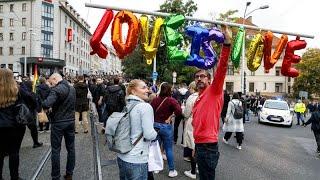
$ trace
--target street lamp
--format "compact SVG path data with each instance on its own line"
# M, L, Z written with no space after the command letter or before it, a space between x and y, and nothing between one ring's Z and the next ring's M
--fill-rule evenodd
M24 58L24 75L26 78L27 74L27 60L26 51L25 49ZM26 35L28 32L30 35L30 58L31 56L31 51L32 53L31 47L32 35L36 35L36 33L32 33L32 29L30 27L29 31L26 31Z
M173 80L173 86L176 82L176 80L177 74L174 70L172 74Z
M246 81L245 79L246 73L244 69L245 65L245 41L246 33L243 37L242 52L242 59L241 76L241 92L242 90L243 94L246 94ZM269 8L269 5L265 5L261 6L260 7L253 10L248 13L246 13L247 11L248 6L250 6L251 2L246 2L246 5L243 17L242 25L244 25L246 18L246 17L255 11L261 9L265 9Z

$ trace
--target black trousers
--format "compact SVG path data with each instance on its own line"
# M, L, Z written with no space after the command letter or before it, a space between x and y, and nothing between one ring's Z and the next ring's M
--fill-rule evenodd
M27 125L28 129L29 128L32 139L34 144L35 144L39 143L38 138L38 132L35 120L34 122Z
M1 127L0 130L0 177L2 180L2 173L4 161L4 157L9 154L9 166L11 179L18 179L19 175L19 152L25 131L26 127L13 128L15 127Z
M183 116L177 116L175 117L174 126L174 142L177 143L178 135L178 131L180 123L183 118ZM183 135L182 137L182 144L183 142ZM184 130L184 127L183 128Z
M236 132L236 137L237 143L241 146L243 139L243 135L244 137L243 132ZM224 139L228 141L230 138L232 134L232 132L226 132L224 138Z
M320 152L320 131L314 131L315 138L317 145L317 151Z

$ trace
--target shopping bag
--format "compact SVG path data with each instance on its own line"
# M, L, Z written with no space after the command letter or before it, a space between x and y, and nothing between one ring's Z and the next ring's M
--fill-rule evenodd
M38 119L39 123L45 123L49 122L48 119L47 114L45 113L43 109L42 108L41 112L38 113Z
M159 171L163 170L163 160L161 152L159 143L158 141L154 141L153 143L152 141L149 147L149 152L148 167L148 171L150 172L155 171Z

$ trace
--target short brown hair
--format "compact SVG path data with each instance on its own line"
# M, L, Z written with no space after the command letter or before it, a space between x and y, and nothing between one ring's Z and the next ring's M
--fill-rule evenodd
M202 71L205 72L205 73L209 80L210 78L211 80L211 75L208 70L198 69L200 70L197 70L194 74L194 79L196 75L196 74Z

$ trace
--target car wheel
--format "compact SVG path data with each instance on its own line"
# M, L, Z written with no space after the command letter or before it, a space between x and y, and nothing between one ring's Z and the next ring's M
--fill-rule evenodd
M290 125L289 125L286 127L291 128L293 124L293 120Z
M258 123L261 124L260 117L259 115L258 118Z

